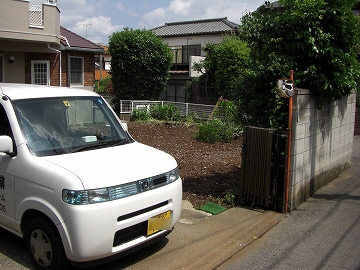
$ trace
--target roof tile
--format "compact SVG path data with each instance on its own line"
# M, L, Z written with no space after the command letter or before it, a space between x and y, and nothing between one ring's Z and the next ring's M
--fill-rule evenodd
M239 25L236 24L227 20L226 16L225 18L191 21L179 22L169 23L165 23L165 25L152 29L153 32L158 36L162 37L179 36L189 35L210 34L224 33L233 32L237 32Z
M60 35L66 38L70 46L70 48L84 49L95 50L103 50L102 47L80 36L65 28L61 26L60 27ZM68 47L68 44L62 38L61 42L64 47Z

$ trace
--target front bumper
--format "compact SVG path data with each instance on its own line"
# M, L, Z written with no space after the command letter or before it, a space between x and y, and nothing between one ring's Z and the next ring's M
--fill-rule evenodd
M125 198L113 201L88 205L68 205L67 210L67 217L65 223L58 225L59 232L62 238L66 254L69 260L78 263L96 260L119 254L170 232L163 230L147 236L147 222L150 218L171 210L172 228L180 217L182 200L182 182L180 177L178 180L166 186Z

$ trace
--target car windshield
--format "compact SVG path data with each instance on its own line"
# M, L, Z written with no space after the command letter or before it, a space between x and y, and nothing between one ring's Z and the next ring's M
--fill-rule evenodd
M43 156L64 154L106 147L123 144L131 142L129 135L125 132L112 112L101 97L64 97L60 98L33 99L25 100L20 100L14 103L15 110L21 130L31 152L37 156Z

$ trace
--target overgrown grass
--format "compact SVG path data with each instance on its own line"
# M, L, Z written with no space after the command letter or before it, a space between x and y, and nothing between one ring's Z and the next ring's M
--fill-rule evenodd
M241 126L237 124L236 119L237 109L233 102L226 100L221 100L218 106L214 112L214 119L200 124L198 132L195 136L196 140L208 143L214 143L218 141L229 142L237 138L241 130Z
M136 122L137 121L148 121L152 119L151 115L147 107L143 107L145 108L141 108L133 110L130 116L130 121Z
M237 129L235 125L231 123L227 123L219 119L216 119L200 124L198 132L195 136L196 140L208 143L214 143L218 141L226 142L230 142L231 141L236 137L236 133Z
M151 116L155 119L165 121L177 121L181 120L181 113L179 109L173 104L167 104L163 105L158 105L152 108L150 111Z
M182 119L180 110L173 104L166 104L164 105L158 105L154 107L150 108L151 107L146 106L142 108L136 109L131 113L130 120L135 122L136 121L149 121L153 120L168 121L179 121Z

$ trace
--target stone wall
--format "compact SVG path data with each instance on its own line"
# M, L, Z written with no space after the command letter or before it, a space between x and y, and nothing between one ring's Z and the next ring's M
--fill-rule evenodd
M356 104L356 98L355 94L327 104L321 109L316 109L315 97L309 90L303 89L297 89L293 98L292 146L289 188L289 198L288 207L289 211L295 208L314 194L314 192L332 180L351 165L353 139Z

